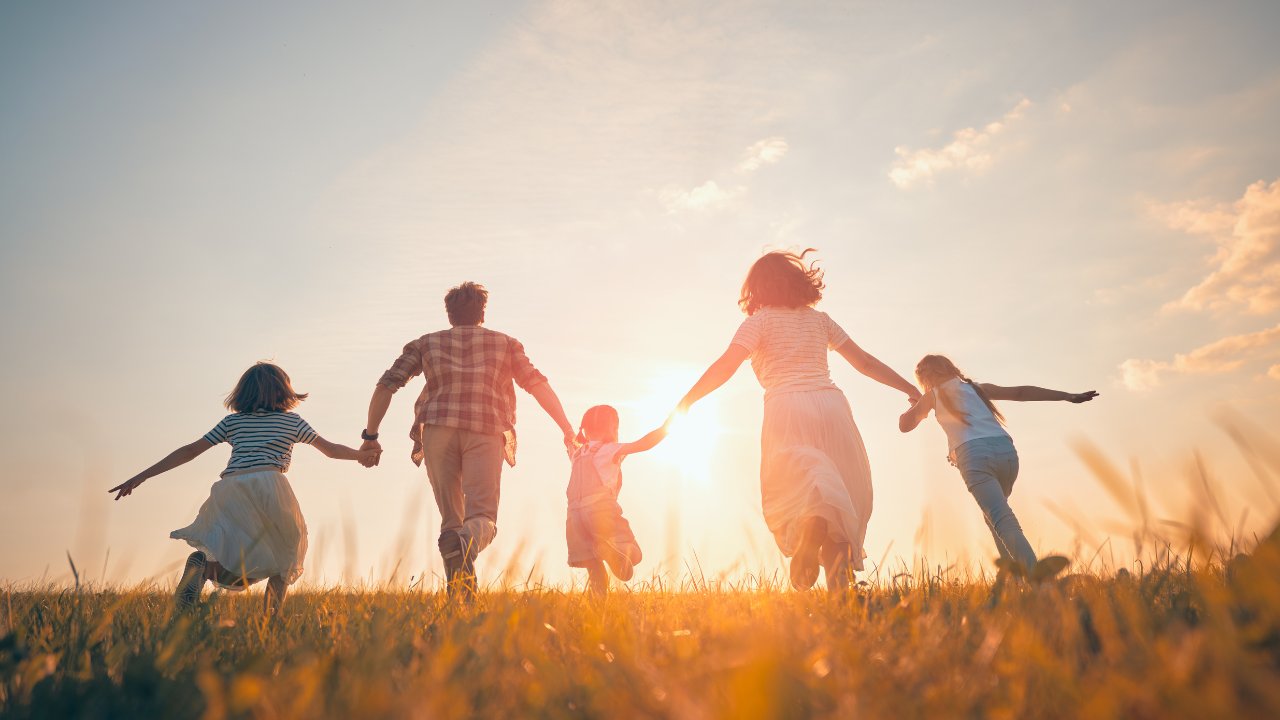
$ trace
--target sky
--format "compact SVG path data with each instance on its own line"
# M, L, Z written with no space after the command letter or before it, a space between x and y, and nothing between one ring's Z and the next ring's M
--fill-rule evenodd
M167 534L190 523L227 460L225 444L114 503L105 491L209 430L225 415L220 401L252 362L273 358L310 397L297 411L326 439L356 446L373 385L410 339L446 327L443 293L467 279L491 290L486 325L520 339L575 421L593 404L618 407L625 441L656 427L705 367L725 349L743 317L735 302L746 269L767 248L816 247L826 273L823 309L864 348L906 376L922 354L944 352L977 381L1102 393L1089 405L1003 403L1023 468L1010 502L1035 548L1120 565L1132 560L1143 505L1090 472L1102 462L1143 486L1152 520L1170 532L1194 522L1243 541L1280 520L1280 94L1280 6L1270 2L986 3L562 2L311 4L5 3L0 13L0 580L70 582L69 554L88 581L171 583L190 548ZM695 408L685 431L625 464L621 503L645 552L638 577L767 577L784 566L760 513L758 475L762 391L747 368ZM397 394L383 427L383 463L370 471L299 446L289 476L310 528L305 584L436 582L438 515L407 435L420 380ZM832 376L848 397L871 459L876 503L865 542L871 569L899 563L990 570L994 547L932 420L906 436L896 430L904 396L865 378L832 354ZM565 564L564 491L570 469L554 423L520 392L518 465L504 471L498 537L478 563L485 583L583 583ZM1250 457L1224 428L1261 451Z

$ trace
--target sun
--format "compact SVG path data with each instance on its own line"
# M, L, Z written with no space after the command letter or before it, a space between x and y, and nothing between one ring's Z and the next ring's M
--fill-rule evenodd
M687 415L678 416L673 424L671 434L650 453L654 460L676 466L683 478L705 483L709 481L711 470L711 460L718 440L723 431L718 422L718 401L713 395L700 400ZM695 371L666 371L650 380L643 396L624 405L633 412L639 427L625 431L628 437L659 427L664 423L683 395L698 379L699 373Z

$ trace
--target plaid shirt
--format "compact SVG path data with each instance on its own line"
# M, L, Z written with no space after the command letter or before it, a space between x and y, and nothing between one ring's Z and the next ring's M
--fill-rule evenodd
M409 380L420 373L425 377L426 385L415 404L416 418L409 435L414 441L412 457L415 464L421 464L423 457L421 438L422 426L428 424L455 427L485 434L504 433L506 442L504 459L514 467L516 443L514 427L516 403L513 381L527 391L548 380L530 362L521 343L507 335L478 326L458 326L450 329L427 334L407 344L401 356L380 378L379 383L394 392L405 386Z

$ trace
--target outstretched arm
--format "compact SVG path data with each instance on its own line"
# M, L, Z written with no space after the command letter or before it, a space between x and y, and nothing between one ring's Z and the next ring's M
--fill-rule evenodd
M318 436L310 443L326 456L333 459L348 460L354 460L362 463L374 461L379 450L369 449L359 450L340 444L330 442Z
M661 427L648 433L639 440L624 445L617 453L619 460L627 455L650 450L662 441L670 432L671 426L678 414L673 412Z
M150 478L189 462L213 446L208 440L202 438L174 451L157 463L123 483L107 491L117 493L115 500L130 495L134 489Z
M572 450L574 445L575 430L567 418L560 401L549 382L543 382L528 389L528 391L543 409L562 430L566 447Z
M750 353L743 345L731 344L727 350L707 369L701 377L682 399L677 407L678 412L687 413L690 407L699 400L720 387L732 377Z
M1074 394L1033 386L1004 387L987 383L981 383L981 387L991 400L1030 401L1065 401L1075 403L1087 402L1100 395L1096 391Z
M935 403L935 395L932 393L926 393L919 400L915 402L912 408L902 414L899 421L899 428L901 432L906 433L915 429L928 415L930 411L934 409Z
M897 389L907 394L912 403L916 402L922 397L919 389L896 372L861 348L853 340L848 340L836 350L843 357L860 373L887 386Z

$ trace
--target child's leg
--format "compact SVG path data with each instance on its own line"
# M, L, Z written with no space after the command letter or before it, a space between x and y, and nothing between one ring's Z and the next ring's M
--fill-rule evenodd
M1004 487L1011 488L1018 470L1016 453L998 451L988 446L971 447L960 458L960 469L968 489L981 509L996 541L1002 557L1008 557L1019 563L1030 573L1036 565L1036 556L1025 536L1016 517L1008 504Z
M287 586L282 577L278 575L273 575L268 579L266 589L264 593L264 610L267 615L271 617L278 617L281 612L284 599L287 592Z
M589 561L585 566L589 574L589 590L595 595L602 597L606 595L609 587L609 577L608 572L603 561L597 558Z

